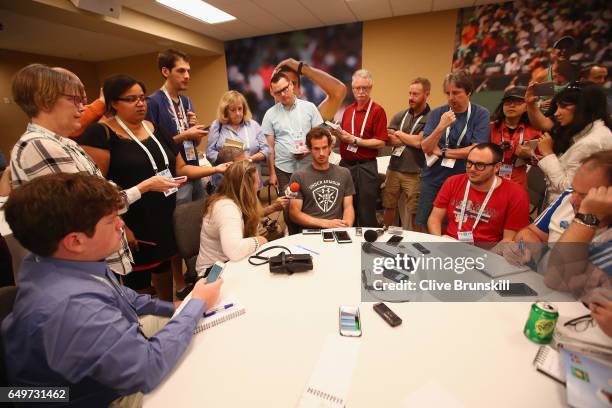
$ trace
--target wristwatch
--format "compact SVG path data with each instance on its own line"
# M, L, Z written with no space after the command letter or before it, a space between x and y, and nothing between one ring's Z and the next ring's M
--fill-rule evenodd
M441 152L442 150L442 153L441 158L444 159L446 155L447 149L448 148L442 148Z
M591 214L577 213L574 220L583 225L594 228L598 226L600 223L600 221L595 215Z
M354 137L353 142L352 144L356 146L358 145L359 138L355 136Z

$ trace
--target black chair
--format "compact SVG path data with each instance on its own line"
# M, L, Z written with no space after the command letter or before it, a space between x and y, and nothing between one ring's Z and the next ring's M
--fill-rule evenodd
M207 197L199 200L177 206L174 212L173 219L175 236L178 252L184 260L187 268L186 279L189 282L194 282L197 276L195 267L197 258L199 252L200 236L203 218L203 210Z
M527 173L528 194L531 208L530 209L530 217L533 221L542 210L543 205L545 200L547 187L546 182L546 177L543 171L538 166L531 166Z
M17 292L17 286L6 286L0 288L0 326L4 319L12 310L15 299ZM7 386L8 384L5 362L5 354L3 345L3 341L0 333L0 386Z

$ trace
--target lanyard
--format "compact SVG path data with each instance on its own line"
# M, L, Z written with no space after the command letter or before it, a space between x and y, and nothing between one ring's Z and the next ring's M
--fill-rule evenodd
M174 103L165 87L160 88L167 98L171 109L171 113L175 122L177 129L177 131L179 134L184 132L189 126L187 120L187 116L182 103L182 100L179 95L178 100L179 98L179 109L183 118L183 124L179 119L176 112L174 107Z
M520 127L519 132L519 140L518 145L522 145L524 138L524 127ZM504 135L504 129L508 129L505 123L504 122L501 132L501 139L502 145L505 140ZM511 144L512 140L512 136L511 138L510 133L508 130L508 134L509 138L508 140ZM512 160L512 152L508 158ZM506 158L506 152L504 152L504 161Z
M424 115L422 115L418 117L414 123L409 134L414 134L414 131L420 121ZM409 114L409 109L404 116L401 122L399 130L403 132L403 127L408 114Z
M461 133L459 138L456 144L456 148L460 148L459 147L467 131L469 121L471 114L471 103L469 103L468 106L466 121L465 127ZM446 128L446 138L445 145L447 149L449 146L449 140L450 126Z
M480 220L486 206L497 184L497 177L495 177L494 181L487 194L482 204L472 227L473 232L476 228L476 227ZM467 206L468 196L471 185L469 179L466 185L463 201L461 208L459 223L458 228L460 232L463 224L463 219L465 214L465 210Z
M291 119L290 121L288 110L283 106L285 105L280 104L280 108L284 114L284 119L285 125L291 132L292 137L297 140L296 136L296 132L291 124ZM302 132L301 113L297 99L295 97L295 109L297 116L298 131Z
M371 98L366 112L364 119L362 123L361 130L359 137L363 137L365 127L371 108L373 100ZM354 124L354 120L355 118L356 106L352 113L351 126L351 134L355 136Z
M156 163L148 149L144 145L132 132L124 123L118 116L115 116L115 120L128 135L134 141L144 150L148 157L156 175L158 173L158 169ZM169 169L169 163L168 158L165 151L162 146L144 122L142 122L142 126L148 134L155 142L158 146L163 156L164 162L166 169Z

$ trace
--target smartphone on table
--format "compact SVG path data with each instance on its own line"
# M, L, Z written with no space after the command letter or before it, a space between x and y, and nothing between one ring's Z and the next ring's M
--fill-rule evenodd
M362 335L360 315L359 308L356 306L348 306L344 305L340 306L339 313L339 331L342 336L351 337L359 337Z
M322 231L322 238L324 242L333 242L334 240L334 235L332 231Z
M347 231L345 230L334 230L333 233L337 242L340 243L351 243L352 241Z
M499 295L503 297L523 297L536 296L539 294L525 283L509 283L509 290L496 290Z
M400 235L392 235L387 242L387 244L392 246L396 246L402 241L403 237Z

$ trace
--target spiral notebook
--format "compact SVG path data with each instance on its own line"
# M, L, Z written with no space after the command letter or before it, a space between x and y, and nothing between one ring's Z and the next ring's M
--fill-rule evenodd
M245 307L239 304L235 301L225 297L218 302L218 305L228 304L232 303L234 305L226 310L216 311L214 315L209 317L203 317L194 330L194 334L197 334L201 332L243 315L246 311ZM173 317L178 315L184 306L188 303L191 298L191 294L189 294L175 311Z
M540 347L534 359L533 363L537 370L544 374L561 383L566 385L566 373L565 366L561 357L560 353L549 345L545 345Z

